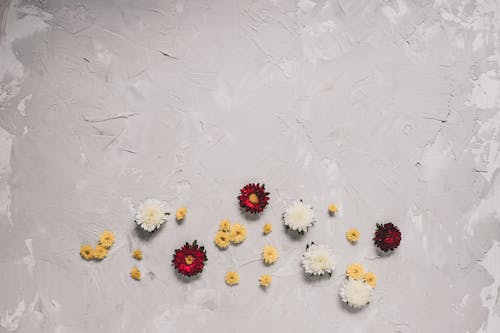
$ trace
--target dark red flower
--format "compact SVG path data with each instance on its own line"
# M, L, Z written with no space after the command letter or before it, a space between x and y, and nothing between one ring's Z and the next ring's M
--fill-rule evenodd
M172 263L175 267L178 273L182 275L191 277L196 275L202 272L205 264L207 260L206 252L203 246L199 247L196 240L191 244L187 243L179 249L176 249L172 259Z
M375 232L375 236L373 239L377 247L384 252L391 251L395 249L400 245L401 237L401 233L399 229L392 223L387 223L385 224L377 224L377 228Z
M253 214L257 213L261 213L267 205L269 200L269 193L265 191L265 184L260 185L260 184L249 183L240 190L241 193L238 197L240 204L241 208L245 209L245 211Z

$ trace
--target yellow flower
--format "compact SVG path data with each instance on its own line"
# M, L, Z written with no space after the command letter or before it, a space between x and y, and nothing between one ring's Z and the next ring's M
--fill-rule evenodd
M278 260L279 256L278 249L277 251L276 247L270 245L266 245L263 249L262 253L262 257L265 263L268 264L272 264L276 262Z
M230 241L233 243L237 244L242 242L246 239L247 235L247 231L245 227L242 225L238 224L234 224L231 226L230 237Z
M268 234L272 232L272 225L268 223L264 225L263 228L263 232L264 234Z
M334 214L338 212L338 207L334 204L333 203L329 205L328 208L329 213L333 215Z
M216 245L220 248L224 249L228 247L230 244L230 236L228 232L219 231L216 235L214 241Z
M272 281L272 277L269 275L262 275L259 280L260 285L267 288L271 283Z
M231 286L235 285L239 283L239 275L237 272L231 271L229 272L227 272L225 276L225 280L228 285Z
M87 260L91 260L95 258L94 250L93 250L92 246L88 245L82 245L80 249L80 254L83 259Z
M364 277L364 281L369 285L373 287L375 287L377 282L377 278L375 274L371 272L368 272Z
M107 249L108 249L113 245L115 241L115 237L113 233L111 231L107 230L106 229L99 237L99 244L103 247Z
M140 270L136 267L133 267L131 271L130 270L130 275L133 279L138 280L142 279L141 278L141 274Z
M104 246L98 245L97 245L94 251L94 255L96 259L101 260L108 256L108 250Z
M357 241L358 241L359 237L360 237L360 233L357 229L353 228L350 228L346 233L346 238L349 242L353 243Z
M133 251L133 258L137 259L138 260L142 260L143 256L143 254L141 250L139 249L137 249Z
M356 280L363 278L365 274L364 269L362 265L358 263L351 263L347 268L347 269L346 273L348 277L353 279Z
M177 221L180 221L184 219L186 215L187 211L187 209L186 207L182 207L178 209L175 216Z
M229 232L231 228L231 224L229 220L225 219L221 221L219 225L219 231Z

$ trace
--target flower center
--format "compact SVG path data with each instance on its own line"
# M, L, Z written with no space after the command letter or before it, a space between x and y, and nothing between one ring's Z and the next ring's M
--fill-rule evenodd
M185 262L187 265L191 265L194 261L194 257L191 255L189 255L185 257Z
M259 197L254 193L251 193L248 198L251 203L254 204L258 204L260 200L259 201Z

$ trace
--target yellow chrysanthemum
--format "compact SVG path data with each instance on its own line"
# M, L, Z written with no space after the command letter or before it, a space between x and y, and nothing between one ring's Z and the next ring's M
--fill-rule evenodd
M231 228L231 224L229 220L225 219L221 221L219 225L219 231L229 232Z
M143 258L143 254L141 250L139 249L137 249L133 251L133 258L137 259L138 260L142 260Z
M262 253L262 257L265 263L267 264L271 264L275 263L278 259L279 258L279 254L277 248L273 246L269 245L266 245L263 249Z
M375 287L377 283L377 278L375 274L371 272L368 272L364 277L364 281L369 285L373 287Z
M107 249L108 249L113 245L115 241L115 237L113 233L111 231L107 230L106 229L99 237L99 244L103 247Z
M272 281L272 277L269 275L262 275L259 280L260 285L267 288L271 283Z
M90 245L82 245L80 249L80 254L83 259L87 260L91 260L95 258L94 250L92 246Z
M103 260L108 254L108 250L104 246L98 245L97 245L94 251L94 255L96 259L101 260Z
M231 226L230 235L230 241L233 243L237 244L242 242L246 239L247 235L247 231L245 227L242 225L238 224L234 224Z
M268 234L272 232L272 225L268 223L264 225L263 228L263 233L267 235Z
M229 271L231 272L227 272L225 276L225 280L228 285L231 286L235 285L239 283L239 275L238 273L234 271Z
M216 245L220 248L224 249L227 248L230 244L230 236L228 232L220 231L216 234L214 241Z
M136 267L133 267L131 271L130 270L130 275L133 279L138 280L142 279L141 278L141 274L140 270Z
M182 207L177 210L175 217L177 221L180 221L184 219L187 213L187 209L186 207Z
M357 241L358 241L359 237L360 237L360 233L357 229L353 228L351 229L349 229L346 233L346 238L349 242L353 243Z
M338 207L334 204L333 203L328 206L328 210L330 214L334 214L338 212Z
M352 263L347 267L346 274L348 277L357 280L362 278L365 276L365 272L363 267L361 264L357 263Z

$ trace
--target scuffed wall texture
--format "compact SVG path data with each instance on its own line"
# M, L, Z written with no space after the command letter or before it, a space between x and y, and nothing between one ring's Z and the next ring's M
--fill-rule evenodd
M351 0L184 0L114 0L0 0L0 90L0 332L436 332L497 332L500 327L500 217L499 1ZM379 279L372 304L356 314L343 308L337 293L347 264L356 260L375 272ZM133 225L133 207L148 196L166 200L173 211L182 206L188 206L188 218L181 224L171 220L152 238L140 237ZM169 262L174 248L195 238L207 246L209 262L201 278L187 283L177 278ZM331 280L305 280L298 261L308 241L330 244L337 254L337 270ZM302 238L294 239L285 233L279 218L288 202L301 198L316 207L318 223ZM250 181L265 182L271 193L271 204L258 220L249 220L240 213L235 198L240 187ZM376 222L393 221L403 230L403 244L391 257L377 257L370 239ZM222 218L246 224L250 237L242 245L219 252L212 239ZM113 230L118 238L107 259L100 263L82 261L78 253L81 243L94 243L103 229ZM282 254L277 264L266 268L258 259L261 248L270 241ZM129 255L135 246L142 249L146 258L138 264L145 277L138 283L127 274L136 262ZM224 272L234 269L240 271L241 285L229 289L224 283ZM362 238L354 247L345 242L344 233L350 226L360 228ZM273 285L265 292L258 287L258 277L263 273L274 275ZM340 215L331 219L325 209L331 201L340 205ZM274 232L266 238L260 234L264 222L274 223Z

